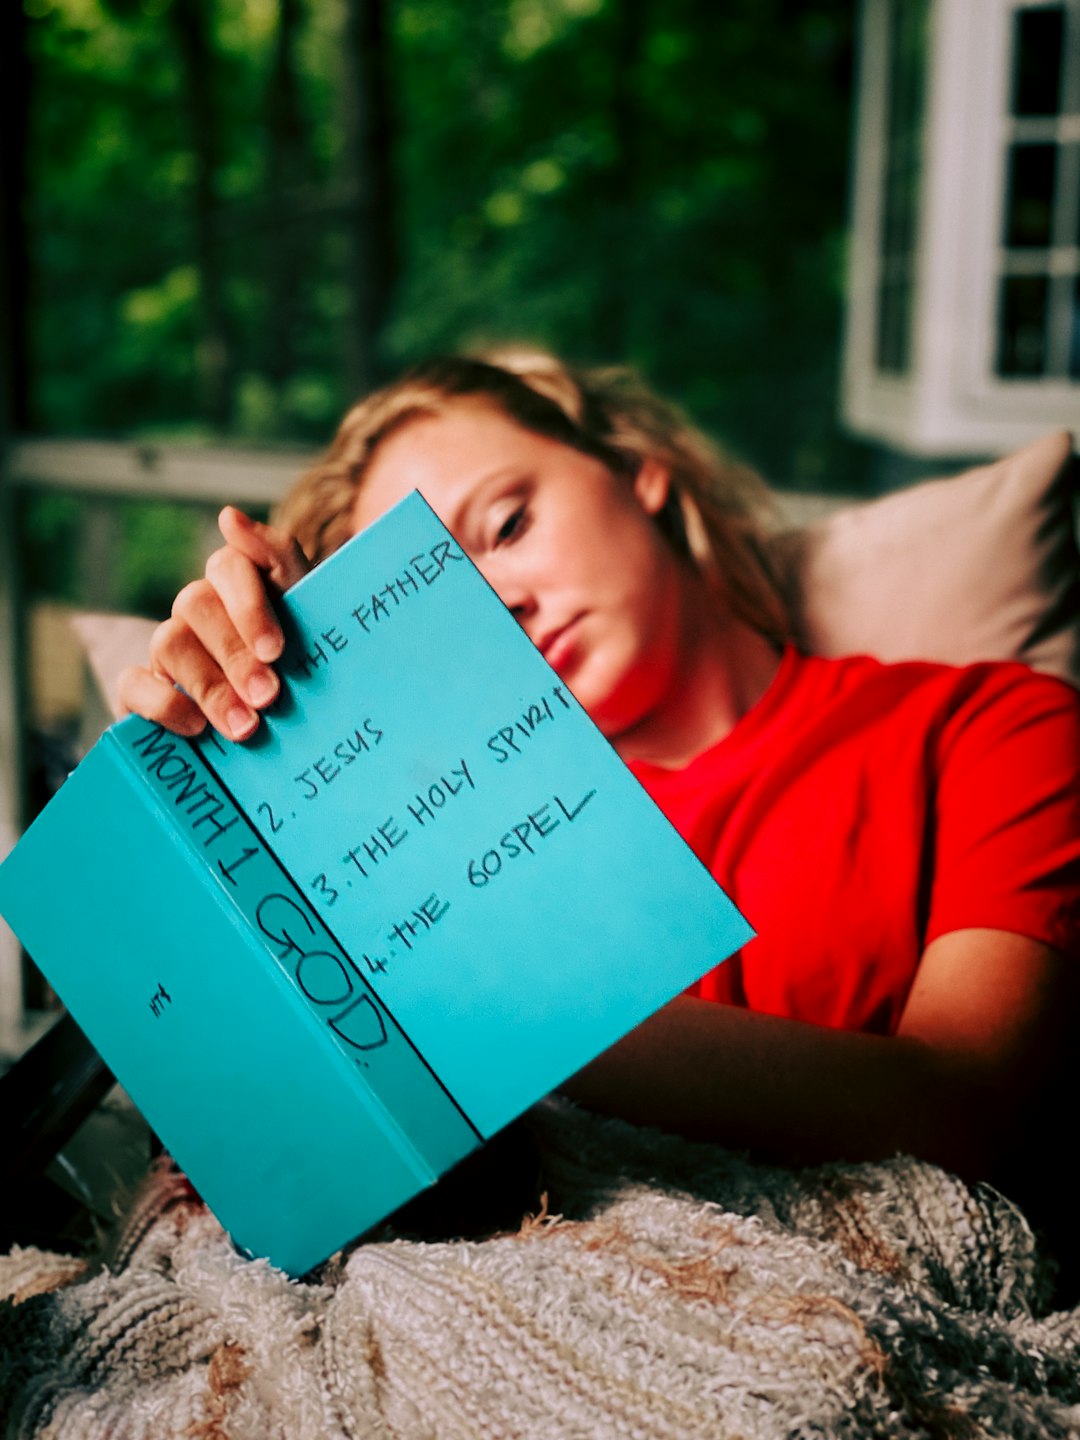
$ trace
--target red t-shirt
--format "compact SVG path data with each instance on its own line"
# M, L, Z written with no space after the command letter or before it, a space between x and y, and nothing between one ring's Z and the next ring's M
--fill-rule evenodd
M632 770L759 932L744 951L704 977L691 991L705 998L835 1027L883 1033L895 1030L924 947L948 931L980 926L1020 933L1071 955L1080 951L1080 695L1068 685L1014 664L983 664L961 668L918 662L887 666L865 656L831 661L787 649L770 689L729 735L678 771L637 761Z

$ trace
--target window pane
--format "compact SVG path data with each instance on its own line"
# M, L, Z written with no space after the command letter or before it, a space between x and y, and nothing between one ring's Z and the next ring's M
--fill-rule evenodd
M1043 116L1058 114L1060 103L1064 18L1063 5L1021 9L1015 16L1015 61L1012 113L1019 116Z
M1039 376L1044 373L1046 356L1046 322L1048 283L1047 276L1007 276L1002 282L997 373L1002 376Z
M882 243L883 259L893 262L910 259L914 251L916 238L917 206L920 172L917 164L891 167L886 182Z
M883 283L879 296L878 338L876 361L880 371L902 375L908 370L910 362L911 313L912 287L909 279L901 278Z
M1051 244L1052 212L1056 165L1056 147L1052 144L1019 144L1012 147L1009 158L1009 177L1005 244L1010 247L1047 247Z

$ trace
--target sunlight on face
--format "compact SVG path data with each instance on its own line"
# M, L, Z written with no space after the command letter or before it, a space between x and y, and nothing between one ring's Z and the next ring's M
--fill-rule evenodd
M662 466L647 461L635 481L615 475L594 458L521 427L485 400L462 399L450 403L444 412L415 419L380 443L358 493L352 518L356 530L368 525L414 489L421 493L570 689L610 739L642 720L673 682L685 573L653 518L668 496L668 477Z

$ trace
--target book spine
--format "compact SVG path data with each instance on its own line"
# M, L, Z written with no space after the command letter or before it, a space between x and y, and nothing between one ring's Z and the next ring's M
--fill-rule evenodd
M138 717L130 717L108 731L127 765L138 775L159 810L201 860L220 896L283 974L297 1004L317 1020L324 1039L342 1054L362 1092L372 1099L422 1162L430 1181L482 1141L483 1137L429 1066L364 974L362 967L330 931L198 746Z

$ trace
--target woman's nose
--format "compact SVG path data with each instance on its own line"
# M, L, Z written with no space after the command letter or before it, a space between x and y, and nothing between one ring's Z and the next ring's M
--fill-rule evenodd
M523 580L498 563L487 563L477 562L477 567L503 603L510 611L519 624L524 626L537 609L537 603L531 588Z

